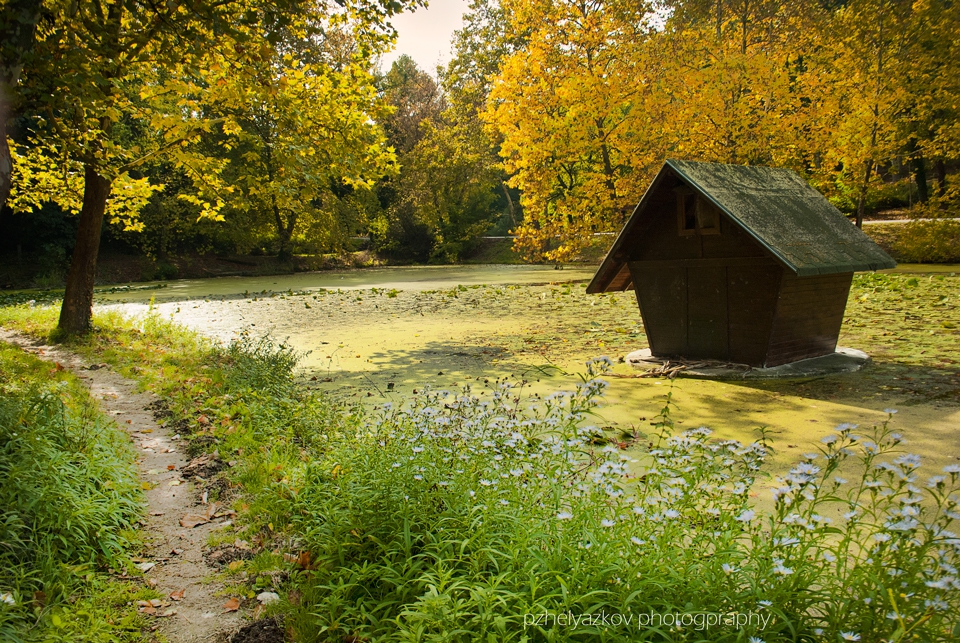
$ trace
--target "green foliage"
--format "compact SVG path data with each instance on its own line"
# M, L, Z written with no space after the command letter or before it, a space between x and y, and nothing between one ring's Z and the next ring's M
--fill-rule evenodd
M0 637L9 641L59 640L92 641L128 640L139 636L140 620L133 609L122 605L142 590L106 580L97 570L107 566L122 569L135 539L134 524L142 509L139 480L134 465L134 456L125 437L99 413L81 385L51 365L0 344L0 544L0 592L9 598L0 604Z
M371 221L369 228L376 249L387 256L407 260L439 262L457 262L490 227L491 222L500 217L498 191L502 177L493 157L491 147L473 107L446 103L434 80L416 66L412 59L404 56L397 60L383 80L385 97L394 110L385 123L387 133L399 156L400 176L382 182L378 191L383 211Z

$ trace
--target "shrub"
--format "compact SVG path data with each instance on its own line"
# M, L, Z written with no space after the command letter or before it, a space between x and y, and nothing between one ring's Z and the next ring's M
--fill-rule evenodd
M774 510L761 514L749 502L770 447L762 434L751 444L711 439L708 428L673 433L669 398L644 455L637 461L591 426L582 427L606 384L591 374L575 392L557 394L526 410L507 382L488 399L463 393L427 392L402 409L385 408L356 433L330 442L328 453L285 475L281 505L309 553L309 570L300 577L301 600L291 620L304 640L441 641L696 641L772 641L903 640L917 635L923 640L955 640L960 609L957 575L960 540L947 529L957 517L958 467L922 482L917 475L918 457L896 453L903 441L884 424L861 437L851 425L842 425L776 483ZM679 627L672 620L678 613L691 621Z
M903 262L918 263L947 263L960 262L960 221L948 219L938 220L915 220L905 224L898 230L892 248L898 259Z

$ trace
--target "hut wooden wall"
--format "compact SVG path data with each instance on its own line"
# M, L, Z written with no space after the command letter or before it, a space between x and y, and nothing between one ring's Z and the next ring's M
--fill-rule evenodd
M671 186L664 186L652 195L648 211L650 215L645 225L633 230L631 236L625 243L625 261L642 261L750 257L763 257L767 254L760 245L737 225L721 214L720 223L721 234L683 236L679 234L676 212L676 197Z
M630 262L629 266L636 288L637 297L652 353L659 356L682 356L687 358L727 360L758 366L763 365L769 344L783 269L773 261L762 258L651 261Z
M720 222L721 234L680 236L678 228L674 184L666 183L651 197L649 208L651 215L644 227L626 244L628 265L653 355L728 360L759 366L763 364L769 343L782 269L752 237L722 214Z
M765 362L774 321L774 317L781 280L784 270L779 264L770 260L765 264L743 265L732 265L727 270L730 346L730 361L757 366L762 366Z
M630 262L629 266L647 338L653 355L662 356L682 355L686 348L687 330L687 285L686 270L666 263L652 262Z
M807 277L798 277L786 271L782 279L766 362L766 366L774 366L812 357L829 354L835 351L852 279L852 273L845 273Z

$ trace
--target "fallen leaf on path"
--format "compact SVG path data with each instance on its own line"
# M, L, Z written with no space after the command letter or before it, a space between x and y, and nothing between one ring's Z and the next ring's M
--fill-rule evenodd
M194 514L185 514L180 520L180 525L186 528L194 528L200 525L210 522L205 516Z
M157 564L153 562L144 562L136 565L139 570L145 573L149 571Z
M241 560L236 560L228 563L228 569L231 571L236 571L243 567L245 561Z
M178 486L183 483L182 482L181 480L178 479L172 480L167 484L170 486Z
M206 517L208 520L214 517L219 507L218 503L213 503L208 506L206 513Z
M165 514L165 512L161 511L153 511L148 515L155 516L161 516Z
M168 471L172 471L175 470L176 466L176 465L171 464L166 466Z
M181 589L171 592L169 595L170 598L175 601L179 601L183 599L185 594L185 589Z
M147 607L141 607L138 611L141 613L149 615L154 615L158 614L156 608L149 606L145 606Z
M184 550L181 548L174 548L171 552L172 555L178 555L182 554Z
M223 610L230 612L237 611L240 606L240 600L236 598L230 598L223 606Z
M177 610L172 608L166 610L158 615L160 617L169 617L177 614Z

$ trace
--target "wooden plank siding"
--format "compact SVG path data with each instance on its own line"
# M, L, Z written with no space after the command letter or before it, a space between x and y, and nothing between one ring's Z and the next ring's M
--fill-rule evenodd
M797 277L793 273L785 271L781 281L772 331L765 366L774 366L812 357L829 354L835 351L845 308L852 280L852 273Z
M727 290L727 266L718 268L706 267L686 267L687 328L686 347L683 354L691 358L729 359L728 301Z
M652 354L665 357L682 356L689 358L726 360L758 366L763 365L769 343L783 269L771 259L745 258L629 262L633 283L638 285L636 293Z
M761 367L765 363L767 351L769 345L781 280L784 270L777 264L769 260L766 264L754 265L733 265L728 268L728 312L730 343L730 361Z
M629 265L644 326L652 355L670 356L683 354L686 348L687 332L687 288L686 271L672 266L641 262L630 262Z

